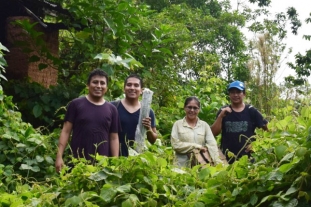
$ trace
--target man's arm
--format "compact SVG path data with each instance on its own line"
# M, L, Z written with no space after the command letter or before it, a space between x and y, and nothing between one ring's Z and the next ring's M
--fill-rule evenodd
M147 137L148 141L152 144L155 143L155 142L157 138L157 134L156 127L151 127L151 118L150 117L144 118L142 121L143 127L144 125L147 130Z
M151 128L147 131L147 137L148 141L152 144L155 143L155 142L157 138L157 132L155 127Z
M230 107L224 107L226 108L222 108L220 112L212 126L211 125L211 130L215 138L217 136L221 133L222 127L222 121L224 117L225 117L227 113L231 113L232 111Z
M66 121L63 126L60 136L58 146L58 151L56 156L55 167L57 172L59 172L64 165L63 158L63 154L68 142L72 129L72 123L67 121Z
M114 157L118 157L119 155L119 138L118 133L110 133L110 147L111 155Z

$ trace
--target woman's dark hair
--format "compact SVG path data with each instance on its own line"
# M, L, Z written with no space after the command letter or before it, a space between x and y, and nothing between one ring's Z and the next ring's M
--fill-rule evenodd
M108 74L104 71L101 69L97 68L90 72L89 77L88 75L87 85L89 85L92 78L92 77L96 76L100 76L105 77L107 82L106 84L108 85Z
M189 102L193 100L197 102L198 107L200 108L200 102L198 98L194 96L189 96L191 97L186 98L184 105L185 108L189 103Z
M130 75L125 79L124 84L124 89L126 85L129 78L136 78L140 80L140 85L142 89L143 87L143 81L141 77L139 75L135 74L132 74Z

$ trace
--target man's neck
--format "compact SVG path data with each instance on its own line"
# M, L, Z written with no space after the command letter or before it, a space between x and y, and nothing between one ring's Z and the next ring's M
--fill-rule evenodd
M140 109L141 106L139 100L137 99L132 99L126 98L121 101L126 110L130 113L133 113Z
M138 99L134 99L126 98L123 100L125 102L122 102L129 106L140 106L140 103Z
M245 105L242 101L242 103L231 103L231 107L234 111L239 112L243 111L245 107Z
M95 97L92 97L88 94L86 97L88 101L96 105L101 105L105 103L105 101L103 97L97 97L99 98Z

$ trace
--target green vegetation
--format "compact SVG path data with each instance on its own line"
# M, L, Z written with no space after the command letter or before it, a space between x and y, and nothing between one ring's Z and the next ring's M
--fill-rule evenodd
M300 78L309 76L309 53L305 56L297 56L297 64L290 65L299 72L297 77L289 77L287 83L281 86L276 85L273 81L281 55L284 53L285 21L290 20L294 34L300 24L295 10L289 9L287 15L281 13L274 19L265 15L265 6L269 6L270 0L249 0L260 6L259 10L232 10L228 1L180 0L169 1L93 0L58 0L58 2L71 13L73 21L62 17L47 17L49 22L64 22L69 29L60 31L60 58L51 57L39 35L28 22L18 22L29 34L33 34L42 51L59 68L59 84L48 89L27 80L17 81L5 80L5 53L10 52L0 42L0 206L102 206L120 206L124 207L137 206L193 206L198 207L209 206L248 207L311 206L311 111L308 84L297 88L296 83L305 82ZM84 159L76 160L66 155L67 161L71 159L75 164L74 168L63 169L61 173L57 174L54 167L58 139L66 105L72 99L85 93L85 82L88 72L97 67L104 69L110 76L108 92L105 98L111 100L122 97L123 80L130 73L138 73L143 77L145 86L154 91L152 107L155 111L161 143L149 146L149 150L137 156L126 158L110 158L97 156L97 165L89 165ZM247 88L247 101L259 108L269 121L269 133L258 130L256 143L254 141L255 163L250 163L245 156L239 161L229 166L197 166L191 169L178 169L173 164L174 154L169 142L170 132L174 121L183 117L182 107L185 96L196 95L201 101L202 108L199 117L212 125L219 107L227 103L226 96L226 88L227 82L235 79L245 81ZM261 35L247 44L241 30L249 22L248 30ZM263 23L256 21L260 15L264 17ZM38 61L33 56L30 61Z

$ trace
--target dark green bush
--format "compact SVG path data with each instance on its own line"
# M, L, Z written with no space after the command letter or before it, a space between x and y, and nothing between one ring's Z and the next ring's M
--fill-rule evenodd
M51 86L50 88L46 88L39 84L34 82L30 82L27 80L20 81L16 80L11 80L4 83L3 86L5 93L10 96L13 96L13 100L22 116L23 121L31 123L35 128L44 126L44 129L52 130L58 127L62 124L63 116L66 110L65 108L68 103L73 99L79 97L81 91L85 88L84 84L78 82L66 83L60 83L55 86Z

